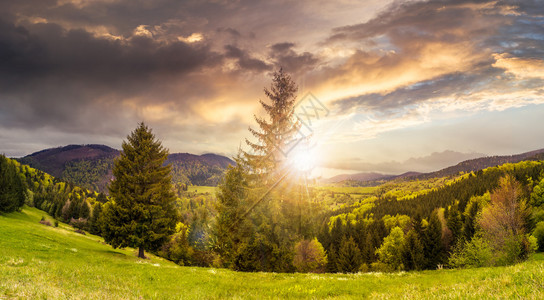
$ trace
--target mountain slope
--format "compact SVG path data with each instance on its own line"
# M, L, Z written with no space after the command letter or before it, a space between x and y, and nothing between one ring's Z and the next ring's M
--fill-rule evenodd
M112 172L113 162L116 157L120 155L120 151L104 145L74 145L42 150L19 159L18 161L62 179L80 186L99 191L106 191L108 183L113 177ZM174 183L201 185L217 185L224 171L229 164L235 164L232 160L226 157L214 154L195 155L187 153L175 153L168 156L166 163L172 165L172 175Z
M465 172L466 173L478 171L489 167L493 167L508 163L516 163L527 160L539 160L543 159L544 149L541 149L514 155L504 156L491 156L478 158L464 161L454 166L451 166L438 171L418 175L409 178L425 179L455 175L461 172Z
M104 145L97 145L91 144L89 145L70 145L62 147L48 149L42 150L26 156L18 160L22 163L43 171L56 177L61 177L67 163L80 160L88 160L111 159L119 155L119 151Z

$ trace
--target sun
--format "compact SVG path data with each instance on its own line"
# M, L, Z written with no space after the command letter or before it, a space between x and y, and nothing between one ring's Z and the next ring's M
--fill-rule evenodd
M318 156L316 152L315 148L303 148L299 149L294 149L291 158L291 164L295 170L300 172L307 173L311 172L316 166Z

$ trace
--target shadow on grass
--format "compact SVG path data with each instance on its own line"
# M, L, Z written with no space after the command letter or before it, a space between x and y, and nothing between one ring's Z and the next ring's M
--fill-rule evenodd
M124 253L119 252L112 250L100 250L96 252L101 252L106 254L110 254L114 256L124 257L128 256Z

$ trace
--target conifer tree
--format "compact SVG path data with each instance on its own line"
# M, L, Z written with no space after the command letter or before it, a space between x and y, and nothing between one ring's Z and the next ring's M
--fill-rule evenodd
M465 240L468 241L473 237L476 232L476 229L477 217L480 210L480 206L478 201L473 201L475 202L471 202L469 207L467 207L466 212L465 218L462 231Z
M92 211L91 216L89 222L90 223L90 227L89 231L93 234L99 234L101 233L100 224L99 220L102 213L102 206L101 202L95 202L95 203L92 208Z
M232 264L239 247L247 240L250 230L247 219L242 218L247 208L246 202L248 195L248 188L247 171L242 159L239 155L235 160L237 165L228 167L222 182L218 187L217 200L217 215L214 233L215 237L215 250L220 255L224 265L228 267L233 265Z
M268 119L255 116L255 120L259 126L258 130L249 127L249 131L259 140L255 143L246 139L246 143L251 147L252 153L246 152L244 154L254 174L269 175L282 166L291 147L295 136L301 125L295 119L294 112L294 108L296 100L296 93L298 88L290 76L281 69L273 74L273 80L270 89L264 88L265 95L270 99L270 103L260 100L262 106L268 115Z
M358 272L362 262L361 253L354 240L350 235L349 239L345 238L343 239L338 251L337 262L337 268L339 272L348 273L354 273Z
M447 226L451 231L453 237L454 245L461 236L463 224L461 214L459 211L458 205L455 205L450 208L448 215L447 222Z
M436 269L438 264L440 263L443 255L442 236L442 226L437 212L434 210L429 219L429 222L426 228L425 228L422 240L423 246L424 255L426 260L425 267L429 269Z
M19 175L17 168L10 160L3 155L0 155L0 212L12 212L20 209L24 205L26 189L26 185Z
M138 257L145 258L144 250L154 250L160 247L174 231L178 216L174 206L175 196L171 187L170 166L163 166L168 154L168 150L164 148L149 128L142 122L127 138L122 145L123 151L114 164L113 171L114 178L109 187L111 200L103 207L103 233L105 241L115 247L124 247L128 246L138 248Z
M410 230L406 236L404 241L403 252L402 250L403 255L402 256L404 268L407 270L421 270L424 266L423 247L418 236L417 232L414 230Z

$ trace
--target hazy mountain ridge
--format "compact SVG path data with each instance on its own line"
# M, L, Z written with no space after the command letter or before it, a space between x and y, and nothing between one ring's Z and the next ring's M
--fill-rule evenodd
M461 172L473 172L487 168L509 163L515 163L526 160L540 160L544 159L544 148L515 155L493 156L487 156L463 161L457 164L437 171L426 173L412 172L408 172L398 175L390 175L373 172L364 172L353 174L341 174L321 181L325 183L337 183L345 181L356 181L363 185L377 185L386 181L398 179L425 179L455 175Z
M98 191L106 191L108 183L113 177L112 172L113 162L116 157L120 155L120 151L105 145L90 144L86 145L71 145L41 150L16 160L22 163L78 185ZM229 164L236 163L227 157L211 153L200 155L185 153L173 153L168 156L166 163L172 165L172 175L174 183L202 185L217 185L224 171Z

